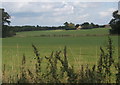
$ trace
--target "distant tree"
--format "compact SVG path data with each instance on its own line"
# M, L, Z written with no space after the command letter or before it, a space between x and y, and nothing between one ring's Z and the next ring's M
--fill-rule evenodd
M75 24L73 23L69 23L68 27L71 29L74 29L75 28Z
M95 28L99 28L99 25L97 24L96 23Z
M90 26L91 24L91 28L102 28L104 27L97 24L91 23Z
M69 23L67 22L65 22L64 25L66 28L68 27Z
M39 27L39 25L35 26L38 27Z
M82 29L91 29L92 28L90 24L87 22L84 22L82 25L81 23Z
M109 22L111 23L109 23L112 29L110 31L111 34L120 34L119 30L120 28L120 14L118 14L118 10L116 11L114 11L113 14L113 19Z
M81 25L77 24L76 23L75 28L77 28Z
M64 23L65 29L74 29L75 28L75 24L71 22L70 23L66 22Z

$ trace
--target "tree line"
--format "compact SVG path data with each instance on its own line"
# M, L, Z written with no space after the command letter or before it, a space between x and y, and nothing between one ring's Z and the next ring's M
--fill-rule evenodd
M72 23L70 23L66 22L64 23L64 26L56 26L58 27L52 26L53 27L45 26L38 26L40 25L34 26L27 25L25 26L9 26L9 29L10 27L13 31L17 32L28 31L32 31L45 30L77 30L75 29L79 26L82 26L81 30L82 29L87 29L98 28L102 28L106 26L104 25L96 25L92 23L93 24L90 24L87 22L84 23L80 25L81 24L76 24L76 25ZM66 23L68 23L69 24L65 24Z
M85 22L81 24L75 24L71 22L67 22L63 23L63 26L56 26L58 27L52 26L53 27L47 26L38 26L40 25L34 26L27 25L25 26L10 26L11 21L9 19L11 18L9 14L3 9L0 9L0 10L2 13L2 29L3 27L2 31L2 35L3 39L5 37L10 37L16 35L16 32L31 31L46 30L76 30L80 25L81 27L81 29L86 29L99 28L103 28L106 26L104 25L100 25L92 23L86 22ZM110 31L111 34L120 34L118 30L119 30L120 26L120 14L118 14L118 10L116 11L114 11L113 14L113 19L109 22L111 23L109 23L112 28Z

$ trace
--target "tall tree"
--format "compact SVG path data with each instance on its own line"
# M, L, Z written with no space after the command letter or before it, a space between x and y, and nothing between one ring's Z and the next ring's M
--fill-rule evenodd
M4 9L1 9L0 10L2 10L2 25L5 25L6 22L9 26L10 24L10 20L9 19L11 18L9 14L7 12L6 13Z
M10 23L11 23L9 19L11 18L10 15L7 12L6 13L4 9L0 9L0 11L2 11L2 36L4 39L5 37L9 37L15 35L15 32L10 28L10 26L7 26L10 25ZM8 25L7 24L8 24Z
M116 11L114 11L113 14L113 19L109 22L111 23L109 23L112 29L110 31L111 34L120 34L119 30L120 28L120 14L118 14L118 10Z

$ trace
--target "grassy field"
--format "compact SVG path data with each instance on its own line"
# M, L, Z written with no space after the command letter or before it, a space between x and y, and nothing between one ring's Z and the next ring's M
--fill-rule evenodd
M22 32L18 32L16 36L17 37L38 37L42 35L54 36L55 35L69 35L74 36L79 35L80 36L89 35L87 36L92 35L105 35L109 34L108 29L102 28L100 29L95 29L81 30L56 30L52 31L54 30L42 31L34 31Z
M87 64L92 65L96 63L99 57L100 52L99 48L101 47L99 46L105 46L108 38L109 30L104 28L103 29L99 29L83 30L64 30L38 31L22 32L18 32L16 36L2 39L3 46L2 44L3 65L6 64L7 69L10 70L17 70L17 66L18 68L21 62L21 59L24 53L26 55L28 63L28 66L32 66L32 64L30 61L34 60L34 54L33 49L31 45L34 44L38 49L40 53L41 57L50 56L50 55L52 51L63 50L64 46L67 46L67 49L68 59L72 65L79 69L79 66L83 64ZM112 38L115 51L115 57L117 57L118 53L117 48L118 50L118 36L111 36L111 38Z

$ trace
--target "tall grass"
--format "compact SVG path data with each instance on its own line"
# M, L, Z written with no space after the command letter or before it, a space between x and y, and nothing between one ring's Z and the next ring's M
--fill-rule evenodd
M67 49L66 45L62 52L60 51L52 52L50 56L41 57L39 52L38 51L36 46L34 45L32 45L35 56L35 60L36 60L35 64L35 68L34 70L30 70L33 68L27 68L26 65L26 57L27 56L23 55L22 62L20 68L20 72L17 74L13 76L12 75L8 77L6 73L7 73L6 68L6 67L4 64L3 71L3 83L40 83L55 83L53 84L68 83L68 84L77 83L75 84L84 83L120 83L120 57L118 57L118 61L116 63L113 55L114 51L111 38L108 38L108 43L105 48L101 47L100 46L100 51L101 51L99 59L97 64L93 65L92 68L88 65L82 65L81 64L79 72L78 70L77 72L75 68L74 70L74 65L70 65L69 61L68 60L69 56L67 56ZM47 61L46 65L42 63L45 63L46 62L44 61ZM112 81L113 77L115 80L116 81Z

